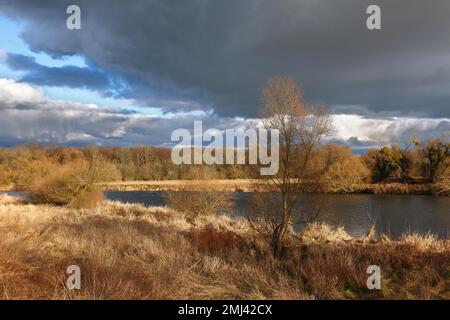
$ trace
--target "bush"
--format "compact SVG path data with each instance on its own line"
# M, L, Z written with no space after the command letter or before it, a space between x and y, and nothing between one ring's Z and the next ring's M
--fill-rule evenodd
M46 176L50 173L53 172L56 166L46 159L29 160L21 158L13 160L11 167L11 171L10 176L15 186L15 189L20 191L25 190L29 184L36 180Z
M180 212L185 213L188 217L193 218L200 216L219 214L227 214L233 212L234 202L231 194L219 192L170 192L165 195L167 206Z
M338 161L331 165L325 175L325 182L324 187L325 191L335 193L347 193L355 191L355 187L364 182L364 181L369 174L369 171L358 157L350 154L347 158L340 161Z
M234 208L234 202L231 194L222 192L172 192L166 193L165 198L167 206L185 214L189 217L190 220L194 219L200 216L219 214L228 214L232 212ZM190 173L192 179L201 180L211 179L214 177L210 168L202 166L191 167Z
M192 242L195 247L200 251L208 254L212 254L225 255L235 250L245 249L245 241L241 236L230 230L221 230L212 225L208 225L200 229L194 229L192 232Z
M436 181L433 185L433 193L439 195L450 195L450 166L447 166L439 175Z
M104 192L99 189L95 187L94 187L89 191L87 191L82 193L76 197L73 198L68 204L69 207L78 208L76 209L85 208L91 208L95 207L100 203L102 203L105 199Z
M91 207L104 199L101 191L96 188L95 183L113 178L117 172L116 168L105 161L101 158L95 158L90 161L79 161L57 167L49 175L37 179L26 188L32 200L37 203L41 203L57 205L67 205L75 207Z
M12 182L12 175L10 171L5 166L0 164L0 187L7 186L5 185L10 185Z
M432 184L440 174L445 170L445 166L448 166L448 159L450 155L450 143L439 139L435 139L422 142L415 142L421 156L421 165L424 177L429 180Z
M370 150L364 157L367 167L371 168L373 181L378 182L383 182L390 178L391 176L395 176L399 169L399 163L397 157L397 153L391 148L385 146L378 150Z

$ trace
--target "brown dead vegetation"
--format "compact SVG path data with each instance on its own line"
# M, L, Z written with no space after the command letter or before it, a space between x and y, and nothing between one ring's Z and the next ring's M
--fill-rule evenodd
M342 229L320 224L309 225L299 236L289 239L282 258L274 259L269 248L249 227L245 221L221 216L199 217L193 226L184 215L165 208L152 208L108 202L91 209L79 209L41 205L25 204L12 197L0 196L0 279L1 283L0 294L1 299L355 299L450 299L450 243L432 236L406 235L399 241L380 241L367 244L352 238ZM66 268L73 263L81 267L82 290L68 291L64 285L67 278ZM373 291L366 289L366 268L373 264L380 265L382 272L382 289Z

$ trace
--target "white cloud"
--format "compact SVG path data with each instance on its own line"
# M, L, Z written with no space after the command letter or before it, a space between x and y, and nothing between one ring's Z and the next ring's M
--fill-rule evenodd
M82 144L93 143L113 145L134 145L138 144L167 145L171 144L170 138L172 131L178 128L184 128L193 131L193 120L203 120L203 130L214 128L221 130L227 128L234 129L241 126L249 125L254 119L230 118L221 118L209 112L188 112L167 114L162 116L135 114L113 108L100 107L94 104L87 104L62 100L50 99L40 90L26 84L7 79L0 79L0 144L12 144L32 139L45 142L72 144ZM450 130L450 118L413 118L409 117L397 118L392 117L380 118L373 118L349 114L333 115L337 135L331 139L344 142L356 148L360 146L375 145L406 141L414 133L418 134L425 138L440 135Z
M14 108L18 104L26 103L35 104L40 104L47 100L41 91L33 88L29 85L24 83L19 83L13 80L7 79L0 79L0 108L7 108L8 106Z
M423 118L401 117L375 118L371 118L358 115L342 114L338 115L332 115L336 129L336 139L340 139L346 141L353 137L357 137L361 141L371 141L381 145L396 142L402 142L410 139L412 135L417 134L423 138L427 138L433 136L438 136L450 131L450 118Z
M92 104L86 104L62 100L51 99L45 96L42 91L27 84L7 79L0 79L0 144L12 144L32 139L44 142L81 144L92 143L115 145L131 145L140 144L163 145L170 143L171 132L178 128L185 128L192 129L194 120L203 120L206 128L223 128L227 125L235 125L236 120L229 118L221 118L205 112L179 113L173 113L162 116L135 114L114 108L105 108Z

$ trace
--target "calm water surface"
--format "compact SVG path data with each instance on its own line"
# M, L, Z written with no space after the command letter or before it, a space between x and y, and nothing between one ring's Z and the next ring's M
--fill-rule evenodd
M421 196L417 195L372 195L368 194L340 195L312 194L301 195L301 202L300 207L305 210L309 210L312 206L319 205L322 215L321 220L333 225L342 225L350 235L357 237L365 235L369 226L375 221L378 233L384 232L394 238L398 238L403 232L417 232L423 234L429 232L436 234L441 238L446 238L450 236L450 197ZM164 192L150 192L146 191L140 192L133 191L127 192L106 192L108 199L129 203L137 203L149 206L165 206ZM234 193L236 215L242 215L251 193Z

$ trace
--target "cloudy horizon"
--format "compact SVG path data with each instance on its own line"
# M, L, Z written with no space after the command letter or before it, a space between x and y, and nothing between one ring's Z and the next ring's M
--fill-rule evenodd
M450 126L450 1L439 0L431 7L421 1L373 1L285 0L279 1L259 0L215 2L198 0L188 2L135 0L131 3L115 0L76 1L82 11L82 30L67 30L66 23L68 1L0 0L0 146L11 146L31 140L66 145L85 145L90 144L128 146L145 144L159 146L169 146L171 132L178 128L192 129L194 120L202 120L205 128L235 128L253 121L261 105L260 92L268 78L275 76L290 76L303 88L305 101L328 105L337 131L328 141L352 147L356 151L387 144L407 142L414 134L424 139L448 135ZM371 4L378 4L382 10L382 29L374 31L366 28L366 8ZM408 6L407 15L398 2Z

